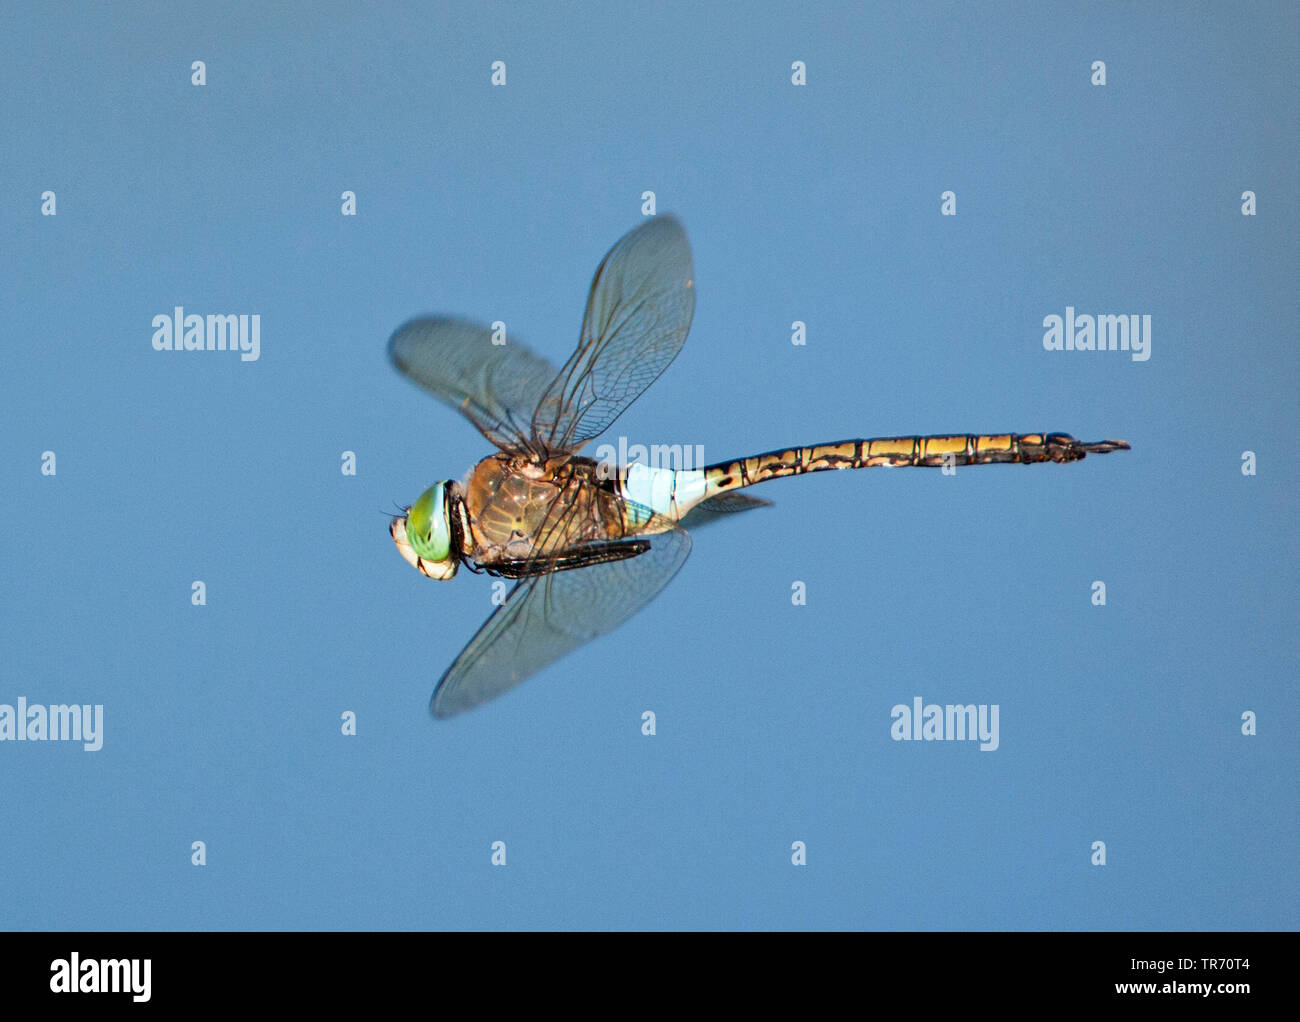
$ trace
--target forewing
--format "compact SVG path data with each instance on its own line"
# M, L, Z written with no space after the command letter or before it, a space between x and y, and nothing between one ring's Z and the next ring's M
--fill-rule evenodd
M695 303L692 257L684 229L674 217L660 215L629 232L606 255L592 281L579 346L538 401L533 419L533 437L550 451L575 451L605 430L673 361L687 338Z
M650 541L650 550L626 559L542 575L520 581L488 619L438 683L430 706L435 717L448 718L496 698L569 652L617 627L647 605L671 581L692 548L689 535L679 528L665 533L637 538Z
M388 353L395 366L406 376L469 418L492 443L507 451L533 450L531 419L556 371L550 363L507 336L505 344L492 344L493 333L485 327L453 318L419 318L406 323L391 336Z

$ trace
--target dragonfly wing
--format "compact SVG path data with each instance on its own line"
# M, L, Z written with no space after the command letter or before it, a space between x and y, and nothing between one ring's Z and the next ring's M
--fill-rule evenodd
M552 451L576 451L607 428L672 362L685 342L693 316L695 301L692 257L684 229L674 217L660 215L629 232L608 252L593 278L578 347L544 392L534 412L532 433L537 442Z
M388 353L395 366L407 377L469 418L494 445L509 451L532 450L531 429L532 416L556 371L551 364L509 337L504 344L493 344L493 332L485 327L453 318L419 318L406 323L391 336Z
M667 584L682 566L692 546L688 532L675 528L667 532L638 539L650 541L650 549L630 558L528 578L518 583L480 629L439 682L431 701L433 716L446 719L496 698L569 652L617 627L647 605Z
M724 492L702 502L687 513L680 523L685 529L697 529L718 520L722 515L736 513L753 509L772 506L771 502L739 493L730 493Z

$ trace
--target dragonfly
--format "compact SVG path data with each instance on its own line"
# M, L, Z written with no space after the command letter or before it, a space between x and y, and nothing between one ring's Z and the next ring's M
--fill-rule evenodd
M846 440L792 447L695 468L598 462L578 452L601 434L670 366L684 345L693 317L696 297L692 253L680 221L662 214L629 231L608 251L592 279L577 348L558 369L506 334L455 317L417 318L401 326L389 340L389 356L399 372L467 417L497 450L477 463L462 480L437 481L390 522L390 535L404 559L429 579L450 580L461 567L515 581L512 588L437 683L429 705L435 718L449 718L497 698L573 650L619 626L647 605L679 571L692 548L691 530L723 516L770 505L739 491L774 479L822 471L891 466L931 467L1078 461L1092 455L1130 449L1124 441L1081 442L1064 433L903 436Z

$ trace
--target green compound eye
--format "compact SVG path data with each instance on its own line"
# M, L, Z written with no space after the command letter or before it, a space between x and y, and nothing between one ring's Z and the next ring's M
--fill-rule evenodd
M424 492L408 511L407 522L407 539L411 547L419 557L432 561L446 561L451 555L451 531L449 521L445 482L439 482Z

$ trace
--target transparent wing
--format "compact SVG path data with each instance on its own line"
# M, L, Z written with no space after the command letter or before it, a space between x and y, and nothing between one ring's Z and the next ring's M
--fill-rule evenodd
M773 505L769 501L739 493L725 492L705 500L687 513L680 523L683 528L693 530L721 519L723 515L736 513Z
M576 451L607 428L669 366L684 344L693 316L695 300L691 251L682 225L672 216L659 216L628 232L606 255L593 278L578 347L541 396L533 416L532 436L549 450Z
M532 440L532 418L556 372L550 363L507 336L505 345L492 344L492 332L486 327L451 318L419 318L406 323L393 334L388 344L391 361L403 374L463 414L494 444L506 451L535 450Z
M650 549L630 558L528 578L518 583L445 673L434 692L430 705L435 718L449 718L500 696L572 650L612 630L643 608L662 590L682 566L692 546L688 532L676 528L668 532L638 539L650 541Z

